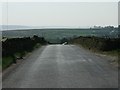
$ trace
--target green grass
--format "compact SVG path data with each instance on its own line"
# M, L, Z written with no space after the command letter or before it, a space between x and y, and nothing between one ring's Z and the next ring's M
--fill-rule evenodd
M10 56L6 57L3 57L2 60L2 68L3 70L8 67L13 63L13 58Z
M20 57L21 55L22 54L18 52L15 54L16 57Z
M112 57L116 58L113 60L115 61L111 61L118 64L119 63L120 65L120 58L119 60L120 56L120 49L108 51L102 51L95 48L93 48L89 49L89 48L80 44L75 44L77 45L84 48L84 49L89 50L94 53L100 54Z
M105 54L113 56L117 56L120 55L120 50L113 50L111 51L106 51L102 53Z
M0 68L1 66L0 70L2 67L3 70L10 66L13 62L13 58L10 56L6 56L8 57L3 57L1 61L0 62ZM16 58L22 57L28 54L30 52L24 51L26 52L20 52L22 53L18 52L14 54ZM42 45L38 43L34 48L35 49L40 47Z
M2 69L2 58L0 56L0 72Z
M93 48L90 49L92 52L94 52L106 55L117 57L120 55L120 50L115 50L107 51L103 51ZM89 49L89 48L88 47L84 47L84 48Z
M42 45L39 43L38 43L34 46L34 49L38 48Z
M119 60L120 56L119 58L120 54L120 50L114 50L110 51L102 52L102 54L108 55L114 57L116 57L116 59L117 60L113 61L119 64L120 64L120 58Z

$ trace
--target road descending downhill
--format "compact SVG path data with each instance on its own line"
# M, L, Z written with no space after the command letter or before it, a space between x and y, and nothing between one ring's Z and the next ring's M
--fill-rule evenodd
M94 54L89 52L90 51L85 50L82 48L75 45L48 45L46 46L41 48L35 51L25 60L15 69L3 80L3 88L117 88L118 86L118 72L117 68L111 66L105 58Z

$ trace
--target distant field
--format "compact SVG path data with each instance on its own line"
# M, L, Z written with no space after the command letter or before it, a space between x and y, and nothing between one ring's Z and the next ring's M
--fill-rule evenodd
M14 30L6 31L2 31L2 36L5 37L11 38L18 37L24 37L36 35L38 36L45 37L45 39L51 42L56 42L63 38L69 38L81 36L95 36L104 37L102 36L116 37L118 33L117 34L118 30L119 29L115 28L113 29L108 29L110 30L106 29L39 29L23 30Z

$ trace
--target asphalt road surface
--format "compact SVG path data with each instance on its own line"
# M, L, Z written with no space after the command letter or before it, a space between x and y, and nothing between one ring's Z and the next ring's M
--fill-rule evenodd
M118 86L118 72L117 68L112 68L112 67L105 58L101 57L100 57L81 48L74 45L49 45L44 47L43 47L35 51L14 70L3 80L3 88L117 88Z

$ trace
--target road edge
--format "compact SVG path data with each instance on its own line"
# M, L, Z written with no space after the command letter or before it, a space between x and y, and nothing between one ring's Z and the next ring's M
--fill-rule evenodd
M18 68L21 64L25 62L27 58L29 58L32 54L40 49L41 49L41 53L45 48L47 46L42 46L38 48L37 48L31 52L26 55L23 59L17 60L17 63L15 64L13 64L5 70L3 71L2 72L2 80L3 82L5 78L6 79L7 76L11 73L13 73L11 72Z

